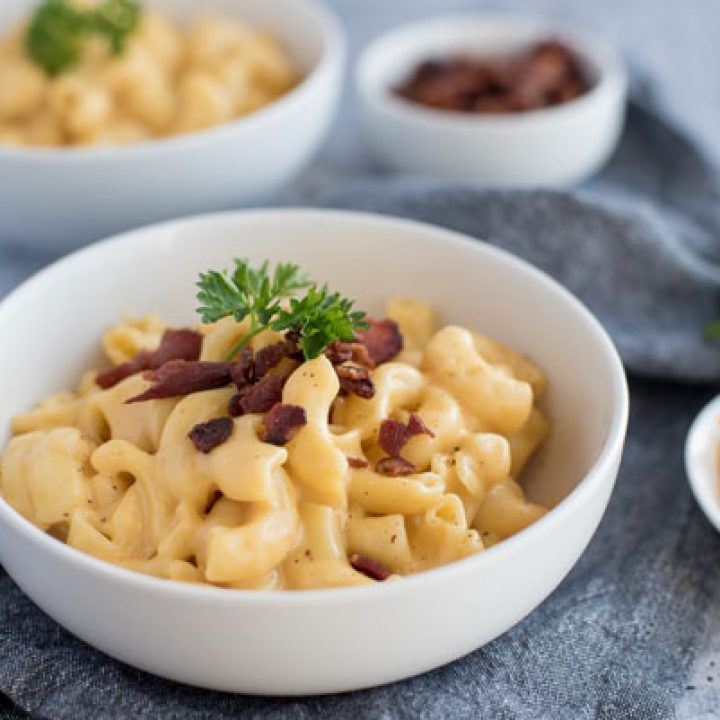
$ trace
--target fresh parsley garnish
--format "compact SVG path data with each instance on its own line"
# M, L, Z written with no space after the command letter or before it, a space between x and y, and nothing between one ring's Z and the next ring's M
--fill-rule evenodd
M306 359L316 358L334 340L353 341L356 330L369 328L364 319L366 313L351 310L354 302L330 291L326 285L319 287L293 263L279 263L270 274L267 260L260 268L252 268L247 260L235 260L235 268L233 272L211 270L200 275L197 298L200 303L198 311L203 323L212 323L231 315L238 323L249 317L250 323L248 331L229 352L226 359L231 361L253 337L267 329L279 332L293 332L299 335L298 341ZM294 297L300 290L308 290L303 297Z
M83 42L92 33L107 37L113 54L120 54L124 49L127 37L137 28L141 10L137 0L104 0L94 8L86 9L75 8L68 0L44 0L33 14L25 36L26 49L30 58L51 76L55 76L77 63L81 57Z

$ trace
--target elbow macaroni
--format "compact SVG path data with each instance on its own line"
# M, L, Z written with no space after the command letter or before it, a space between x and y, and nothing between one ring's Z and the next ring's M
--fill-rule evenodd
M304 407L308 421L283 448L262 442L263 415L249 414L234 419L230 440L203 455L187 437L196 424L224 415L233 390L226 388L133 404L124 401L149 387L142 375L133 375L106 391L93 384L94 373L84 377L77 392L55 395L13 421L13 437L0 460L0 493L18 512L55 537L102 560L163 578L235 588L276 590L353 586L374 582L352 566L348 558L355 553L380 561L395 577L422 571L472 555L522 530L546 511L526 498L516 478L548 433L548 422L535 403L546 384L541 371L510 348L457 326L438 329L428 304L408 299L391 300L388 310L406 336L405 352L372 372L376 393L372 399L338 395L338 378L325 355L295 366L283 389L283 402ZM374 465L385 453L379 445L379 426L386 417L405 421L416 412L435 435L415 435L401 451L415 469L411 474L395 477L376 473ZM103 339L105 354L116 364L157 345L165 328L159 319L151 317L116 325ZM203 360L220 360L247 328L228 318L203 329ZM252 339L255 350L277 340L278 336L267 331ZM170 65L178 61L170 44L163 51L163 61Z
M72 146L129 143L195 131L232 120L263 107L291 90L298 83L298 76L288 56L275 39L260 31L228 18L207 17L182 28L161 12L147 9L143 12L138 30L130 39L123 55L113 56L104 40L93 38L85 44L80 63L56 78L48 77L25 55L22 27L0 41L0 143L34 146Z

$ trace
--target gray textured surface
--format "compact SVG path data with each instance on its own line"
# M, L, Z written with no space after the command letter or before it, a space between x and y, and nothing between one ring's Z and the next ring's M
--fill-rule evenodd
M720 584L717 562L720 540L692 503L682 469L682 443L691 417L714 392L712 387L634 379L631 386L633 406L627 449L616 491L599 532L582 560L552 597L509 634L457 663L404 683L346 696L290 701L216 695L157 680L106 658L73 639L33 607L0 570L0 718L23 718L2 697L3 693L40 718L261 718L333 716L397 718L485 717L490 718L704 718L720 717ZM720 62L717 38L720 16L718 0L496 0L485 2L466 0L334 0L352 30L353 49L379 30L410 17L448 10L484 7L541 10L607 33L653 79L658 103L703 146L698 155L683 138L636 109L620 155L602 178L575 194L494 195L464 188L431 188L423 181L388 179L380 190L367 182L385 175L368 156L356 132L349 92L331 139L312 168L285 198L305 203L333 189L332 205L372 208L436 221L498 242L544 266L584 297L614 333L628 365L639 374L688 379L718 377L720 357L698 343L698 331L717 305L720 195L716 177L702 158L720 159L720 84L714 82ZM0 246L0 295L51 258Z

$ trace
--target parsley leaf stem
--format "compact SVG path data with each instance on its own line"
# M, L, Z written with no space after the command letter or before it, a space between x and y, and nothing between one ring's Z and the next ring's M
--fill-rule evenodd
M249 317L250 323L248 331L228 352L225 359L230 362L259 333L268 329L277 332L295 332L299 334L299 343L306 359L314 359L334 340L352 341L356 330L367 328L365 313L352 310L353 301L342 297L337 293L331 293L326 285L319 287L293 263L279 263L271 273L267 260L258 268L252 268L247 260L236 260L233 272L210 270L201 274L198 283L198 311L203 323L210 324L226 317L233 317L238 324ZM306 290L305 296L297 297L299 290Z

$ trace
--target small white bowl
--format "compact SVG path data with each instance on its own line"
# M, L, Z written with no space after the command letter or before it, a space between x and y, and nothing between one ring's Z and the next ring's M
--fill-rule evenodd
M298 87L261 110L237 120L194 133L133 144L91 148L17 148L0 144L0 239L62 251L145 223L212 210L249 206L268 201L303 169L320 145L333 117L340 91L345 51L344 32L334 15L322 2L311 0L204 0L201 9L196 0L152 0L150 4L183 21L205 13L215 13L249 22L277 36L305 78ZM31 13L36 0L3 0L0 4L0 35Z
M720 532L720 395L718 395L701 411L693 422L687 436L685 451L686 470L691 490L696 500L707 517L716 529Z
M427 299L440 311L441 319L479 329L529 354L550 376L546 407L553 433L524 482L529 496L554 508L530 528L495 547L454 564L389 583L353 588L296 592L239 591L165 581L124 570L81 553L38 530L0 498L0 562L32 600L67 629L104 652L142 669L190 684L236 692L290 695L345 691L395 681L442 665L487 643L518 622L550 594L582 554L606 508L620 461L628 414L628 394L622 365L608 336L591 314L569 293L543 273L503 251L461 235L427 225L372 215L299 210L240 213L203 217L138 230L80 251L39 273L0 303L0 337L8 339L0 356L0 448L6 444L9 419L44 396L72 385L92 360L101 333L119 317L155 312L178 324L194 320L194 285L199 271L228 265L234 256L297 262L319 281L328 281L371 313L380 313L389 294L414 295Z
M565 186L577 183L596 172L606 162L616 145L623 125L627 82L623 66L616 53L603 41L565 30L540 19L508 15L471 15L437 17L397 28L376 39L362 54L356 66L356 82L368 137L378 157L392 167L410 173L438 175L453 179L482 181L500 185L522 185ZM522 113L490 115L435 110L398 97L392 91L421 61L461 53L493 57L519 52L548 37L561 39L577 52L593 85L586 94L564 105Z

